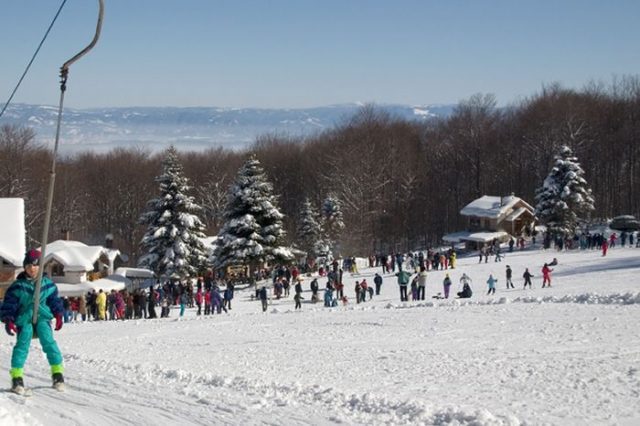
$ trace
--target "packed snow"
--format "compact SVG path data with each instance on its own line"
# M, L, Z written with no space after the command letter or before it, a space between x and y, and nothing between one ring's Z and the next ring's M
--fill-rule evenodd
M590 425L640 425L640 249L615 247L604 258L600 251L562 251L530 249L507 254L502 262L478 263L478 256L460 256L455 270L429 272L426 301L400 302L395 276L385 273L381 296L355 304L354 281L365 279L372 285L374 273L382 268L361 268L357 275L344 274L345 290L350 303L332 308L310 303L309 277L305 277L302 309L295 312L292 297L271 301L266 314L250 296L253 290L237 288L230 314L197 316L192 308L179 320L176 308L167 319L67 323L56 336L64 356L67 391L62 394L50 388L49 366L36 341L32 342L32 353L25 367L25 383L34 389L29 399L7 392L0 393L0 425L92 425L317 424ZM463 271L472 278L472 299L434 299L447 272L454 282L454 295ZM0 363L6 367L6 385L14 336L0 339ZM551 288L541 289L541 266L556 257L560 263L553 268ZM496 295L487 296L486 280L491 272L498 279ZM522 290L524 267L534 274L533 289ZM505 266L513 268L515 289L505 289ZM320 278L321 292L327 280Z

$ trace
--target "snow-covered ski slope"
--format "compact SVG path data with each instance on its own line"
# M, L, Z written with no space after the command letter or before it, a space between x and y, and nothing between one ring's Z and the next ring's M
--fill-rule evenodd
M596 425L640 425L640 249L614 248L604 258L599 251L580 252L530 251L507 253L504 261L478 264L478 257L460 258L456 270L449 270L456 292L460 275L465 271L473 280L474 297L470 300L437 300L430 298L441 290L445 271L428 273L427 301L400 303L394 276L386 275L382 295L370 302L330 308L309 304L309 279L305 277L303 311L294 312L292 297L272 302L267 313L262 313L259 302L250 301L248 291L236 291L232 313L198 318L192 309L178 322L175 308L168 319L68 324L56 335L65 358L67 389L63 394L51 389L47 362L35 340L25 370L25 384L33 389L33 397L25 398L6 392L0 393L0 425L42 424L47 425L155 425L226 424L249 425L343 424ZM8 388L10 356L14 338L0 337L0 359ZM551 289L541 289L541 265L557 256ZM352 301L355 280L365 278L372 285L374 269L364 269L356 277L345 273L346 292ZM535 274L533 289L523 290L521 276L526 266ZM506 290L504 271L508 263L514 271L515 290ZM495 296L485 296L489 272L499 279Z

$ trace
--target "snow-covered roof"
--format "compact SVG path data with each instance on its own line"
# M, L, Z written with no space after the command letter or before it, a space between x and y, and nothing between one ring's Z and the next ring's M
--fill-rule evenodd
M502 231L492 232L476 232L463 231L449 234L443 236L443 239L445 242L456 243L464 241L485 242L488 242L508 236L506 232Z
M464 239L467 241L484 242L488 242L508 236L508 233L501 231L495 232L478 232L472 233Z
M527 209L523 207L519 207L521 208L516 209L505 218L505 221L513 221L527 211Z
M458 232L447 234L442 237L443 241L451 243L458 243L465 240L463 239L467 237L470 235L470 231L460 231L462 232Z
M118 291L123 289L127 286L131 284L130 280L123 276L114 274L107 277L92 281L75 284L65 284L59 283L57 284L58 290L60 296L75 297L85 294L94 288L97 292L101 289L105 292L110 292L112 289Z
M517 202L522 202L526 208L532 211L534 209L519 197L511 196L499 197L501 196L489 196L485 195L473 201L463 208L460 212L461 215L491 218L497 218L509 212Z
M0 258L2 258L16 267L22 266L22 262L26 251L25 238L26 234L24 220L24 200L21 198L0 198Z
M113 275L118 275L131 278L154 278L154 274L152 270L142 268L118 267Z
M83 243L76 241L58 240L47 245L44 262L45 264L53 259L64 265L66 271L72 272L83 271L89 271L93 270L93 265L100 257L104 252L112 263L116 256L120 254L119 250L107 249L101 246L89 246Z

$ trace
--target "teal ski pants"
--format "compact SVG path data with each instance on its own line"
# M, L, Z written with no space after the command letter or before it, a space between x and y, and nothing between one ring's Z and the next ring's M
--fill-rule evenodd
M46 354L48 361L51 366L62 364L63 358L58 346L53 337L53 333L50 321L46 320L37 321L36 328L36 332L43 350ZM33 334L33 328L30 323L20 330L12 353L11 364L11 369L22 369L27 359Z

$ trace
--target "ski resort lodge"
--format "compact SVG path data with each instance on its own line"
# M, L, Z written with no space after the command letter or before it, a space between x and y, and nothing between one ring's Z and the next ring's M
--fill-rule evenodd
M464 243L468 249L478 249L496 239L502 242L507 241L511 236L516 237L520 236L533 226L535 219L533 207L520 198L513 195L507 196L483 196L471 202L461 210L460 214L467 218L467 230L442 236L444 241L450 243Z

